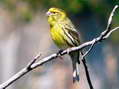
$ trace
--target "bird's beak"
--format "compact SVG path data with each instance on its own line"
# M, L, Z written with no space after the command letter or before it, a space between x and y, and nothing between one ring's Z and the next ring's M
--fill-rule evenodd
M50 14L52 13L48 11L46 14L48 16L52 15Z

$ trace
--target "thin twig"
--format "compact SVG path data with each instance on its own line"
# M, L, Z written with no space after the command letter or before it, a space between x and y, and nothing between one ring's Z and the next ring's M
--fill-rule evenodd
M88 55L88 54L92 49L94 45L96 40L94 38L94 40L89 49L84 53L82 54L84 55L82 55L80 60L83 60L86 55Z
M86 60L85 57L92 49L95 43L95 38L94 41L88 50L89 51L86 51L83 55L83 52L81 52L81 60L83 64L86 75L87 81L89 85L90 89L94 89L93 85L91 81L91 79L89 73L88 68L86 64Z
M102 32L100 36L102 36L99 38L103 39L102 38L109 33L111 29L109 28L111 28L112 20L113 17L116 10L119 6L117 5L115 5L115 6L110 14L108 21L107 26L104 32Z
M27 66L28 70L32 69L31 68L31 65L35 63L37 59L39 59L41 55L42 54L38 54Z
M91 80L88 69L85 58L82 60L82 61L85 71L88 84L89 84L90 89L94 89L93 85L92 84Z
M12 77L8 80L2 84L0 85L0 89L5 89L6 88L14 82L27 73L32 70L32 67L31 67L36 61L36 60L40 58L41 54L39 54L29 63L28 64L28 65L19 72Z
M108 37L109 37L110 34L114 31L119 28L119 27L115 27L117 28L111 30L110 27L111 29L112 19L114 15L114 13L118 7L118 5L116 5L113 9L109 17L106 29L104 32L102 32L99 38L100 38L100 40L101 42L103 38L103 40ZM86 76L90 89L94 89L94 88L91 81L88 69L86 62L86 59L84 58L91 50L96 42L95 43L96 39L94 39L94 40L88 51L84 54L83 53L81 60L82 58L82 63L83 63L86 75Z
M115 27L114 29L110 30L107 31L107 29L110 29L110 22L112 22L112 17L115 11L118 7L118 5L116 5L113 10L109 18L108 22L109 26L107 26L106 30L105 31L101 33L99 37L95 38L95 40L92 40L84 43L77 47L68 48L68 51L67 49L61 52L61 56L70 53L68 52L72 52L78 50L80 51L85 48L92 45L93 44L95 44L102 41L103 40L107 39L111 34L112 32L117 30L118 28L119 30L119 27ZM28 66L27 66L24 68L19 72L12 77L8 80L0 85L0 89L5 89L6 88L14 82L24 75L37 67L38 67L44 64L45 63L46 63L58 57L57 53L55 53L51 55L40 60L36 63L35 62L36 59L33 60L30 66L30 71L28 68ZM84 59L83 63L84 61L85 67L87 69L88 69L86 65L86 61ZM85 69L86 73L88 73L88 70L86 70ZM92 89L94 88L89 88ZM87 53L89 53L88 51Z

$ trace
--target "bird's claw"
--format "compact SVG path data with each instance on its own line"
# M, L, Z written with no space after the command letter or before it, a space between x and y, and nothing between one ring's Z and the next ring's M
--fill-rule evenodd
M63 51L64 50L60 49L57 54L57 56L61 56Z

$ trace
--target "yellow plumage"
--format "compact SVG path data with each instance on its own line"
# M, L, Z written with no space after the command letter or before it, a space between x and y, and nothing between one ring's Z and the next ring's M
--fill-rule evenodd
M80 43L78 32L76 30L74 26L70 20L67 16L65 12L63 10L56 8L50 8L47 13L48 17L48 21L50 25L50 30L51 36L56 45L61 49L65 49L71 47L77 46L81 44ZM73 70L73 80L75 81L79 81L78 66L79 62L80 63L79 59L79 55L80 55L79 51L74 51L76 52L69 53L70 56L72 60Z
M52 38L55 43L59 48L64 49L69 47L67 44L65 38L64 40L64 36L65 36L63 31L58 24L56 25L53 27L52 27L50 31L51 33Z

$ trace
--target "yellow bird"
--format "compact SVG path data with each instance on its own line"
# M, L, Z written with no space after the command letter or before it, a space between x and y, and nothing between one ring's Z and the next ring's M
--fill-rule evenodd
M66 12L58 8L50 8L46 14L47 14L48 18L48 22L50 25L50 30L51 36L55 44L62 50L66 49L67 48L74 47L80 45L79 35L77 31L69 18L68 18L66 13L64 13ZM72 61L73 69L73 81L76 82L74 81L79 81L79 73L78 66L80 63L79 59L80 53L79 51L77 51L69 53L70 56Z

